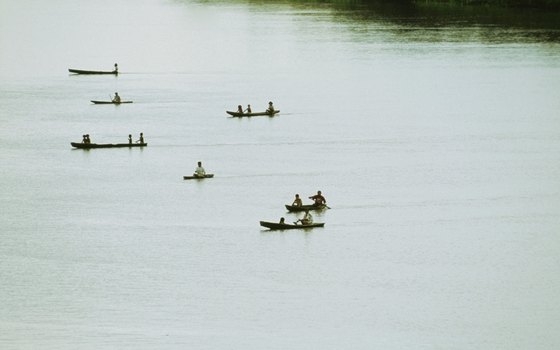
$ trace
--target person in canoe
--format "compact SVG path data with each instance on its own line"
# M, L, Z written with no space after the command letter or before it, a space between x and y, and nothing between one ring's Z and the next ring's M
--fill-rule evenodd
M281 217L279 221L280 224L285 224L285 218L283 217Z
M247 106L246 113L252 113L251 105L249 103Z
M113 103L121 103L121 99L119 95L118 96L118 92L115 92L115 95L112 100Z
M193 174L193 176L198 177L205 177L206 173L206 172L203 166L201 161L198 161L197 165L198 165Z
M305 213L303 218L298 220L293 223L296 224L299 222L303 225L311 225L313 222L313 218L309 210L305 210Z
M143 144L144 143L144 139L143 134L141 131L139 138L136 142L137 143Z
M295 198L292 204L292 206L294 206L301 207L303 204L301 199L299 195L300 194L295 194Z
M118 65L116 62L114 65L114 71L112 72L118 73Z
M273 104L273 102L271 101L267 104L269 105L266 111L268 113L273 114L275 110Z
M132 136L130 133L128 136L128 140L129 144L132 144Z
M238 109L237 112L241 114L242 114L244 113L242 105L238 105Z
M90 136L89 134L86 134L84 139L84 143L89 144L91 143Z
M316 195L310 196L309 199L311 199L314 201L313 205L316 206L321 207L326 205L326 200L321 191L319 190Z

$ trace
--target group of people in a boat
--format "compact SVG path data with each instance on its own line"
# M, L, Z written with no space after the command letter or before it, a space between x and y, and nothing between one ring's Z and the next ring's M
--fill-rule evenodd
M135 142L138 143L142 144L144 143L144 139L143 132L141 132L139 136L139 139ZM129 144L131 144L133 143L132 139L132 135L130 133L128 136L128 140Z
M305 210L303 218L299 219L294 222L293 222L296 226L299 222L300 223L303 225L309 225L313 224L313 217L310 212L309 210ZM279 223L281 224L285 224L285 218L283 217L281 217Z
M243 109L242 105L238 105L237 113L243 114L247 113L248 114L252 113L252 109L250 104L248 104L246 109ZM266 110L266 112L271 114L274 113L275 110L272 101L269 101L268 106L268 107Z
M252 113L251 105L249 103L247 106L247 109L244 110L242 106L243 105L238 105L238 109L237 112L242 114L249 113L247 114Z
M318 207L322 207L326 206L326 200L319 189L316 194L308 197L314 201L312 205ZM300 223L303 225L309 225L313 224L313 217L308 209L304 212L304 217L294 222L294 224ZM295 198L292 204L292 206L302 207L303 205L301 198L299 194L295 194ZM280 223L283 224L285 223L285 219L283 216L280 220Z
M84 134L86 135L83 135L82 143L85 144L91 144L90 135L88 134ZM141 132L139 138L136 142L137 143L143 144L144 143L144 139L143 132ZM128 136L128 143L131 144L133 143L132 136L130 133Z
M326 205L326 200L321 191L319 190L316 195L310 196L308 198L313 200L313 206L321 207ZM301 207L303 204L299 194L295 194L295 198L292 204L292 206L296 206Z

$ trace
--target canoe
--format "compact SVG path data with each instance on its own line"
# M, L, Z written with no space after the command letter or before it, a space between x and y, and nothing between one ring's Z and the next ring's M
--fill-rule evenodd
M87 144L83 143L79 143L71 142L71 145L76 148L82 149L103 148L122 148L129 147L127 148L136 147L143 147L147 146L147 143L130 143L108 144L99 144L91 143Z
M68 69L70 73L79 74L87 74L92 75L107 74L118 75L118 71L96 71L86 70L72 69Z
M318 206L311 204L313 205L292 206L294 205L285 205L286 209L291 212L299 212L307 210L323 210L328 208L328 206L324 205L318 205Z
M199 176L195 175L189 176L183 176L184 180L195 179L213 178L214 176L214 174L206 174L203 176Z
M266 112L268 111L263 112L247 113L242 113L235 111L226 111L226 113L234 117L243 117L262 116L273 116L279 113L280 111L281 110L276 110L272 112Z
M306 225L300 224L293 224L283 223L274 222L260 221L260 225L264 227L268 228L272 230L296 229L304 229L318 227L324 227L325 223L315 223Z
M125 101L117 102L109 101L105 101L91 100L92 103L97 104L115 104L115 105L127 103L133 103L133 101Z

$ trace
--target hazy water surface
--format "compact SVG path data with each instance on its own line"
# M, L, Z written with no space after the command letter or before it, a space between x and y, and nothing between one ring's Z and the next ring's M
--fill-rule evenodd
M422 12L364 11L290 2L106 1L6 1L0 3L0 349L553 349L560 345L559 259L560 199L560 44L558 30L544 25L523 26L494 16L452 17ZM259 228L259 220L297 219L283 208L298 192L305 198L322 189L332 209L314 216L327 226L317 230L273 232ZM95 143L117 143L143 132L149 145L143 149L74 150L69 144L88 132ZM278 117L228 118L225 111L250 103L254 110L263 110L270 99L281 112ZM70 76L68 68L109 70L116 61L122 73L118 76ZM199 159L215 179L195 182L181 180L193 171ZM91 99L108 99L116 91L134 104L117 106L91 105Z

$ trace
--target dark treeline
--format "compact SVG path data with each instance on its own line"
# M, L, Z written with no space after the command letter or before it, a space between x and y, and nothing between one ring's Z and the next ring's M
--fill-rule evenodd
M514 8L527 8L553 10L560 11L560 0L330 0L317 0L316 3L330 3L342 6L357 6L371 4L387 3L407 5L424 4L448 4L466 6L494 6Z

